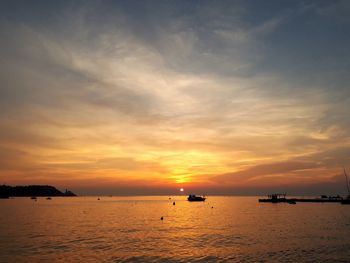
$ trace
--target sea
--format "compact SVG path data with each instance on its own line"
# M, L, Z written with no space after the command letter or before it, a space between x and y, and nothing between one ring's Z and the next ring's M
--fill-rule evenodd
M102 196L98 197L54 197L50 200L40 196L36 201L29 198L0 199L0 262L218 262L350 262L350 205L343 205L335 203L299 203L295 205L282 203L276 204L258 202L258 197L216 196L209 196L205 202L188 202L185 196L145 196L113 197Z

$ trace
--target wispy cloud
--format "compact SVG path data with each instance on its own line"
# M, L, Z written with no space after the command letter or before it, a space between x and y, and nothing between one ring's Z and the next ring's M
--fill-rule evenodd
M2 161L1 179L9 182L59 180L74 183L104 178L117 186L119 181L136 185L144 182L157 187L180 183L201 185L222 182L230 186L238 182L247 187L283 181L290 182L322 181L333 176L338 163L326 161L326 152L346 165L347 151L338 150L349 147L350 140L350 124L347 117L349 106L346 71L349 65L344 56L346 44L349 40L329 29L331 24L338 29L344 28L345 20L322 20L321 33L315 33L313 25L329 9L333 10L332 4L312 2L306 6L298 4L266 10L257 3L231 2L179 3L155 2L151 4L118 2L88 2L83 5L67 4L35 6L28 11L24 5L18 8L26 15L19 16L11 3L3 9L8 13L1 15L0 106L0 144L2 152L10 152ZM32 11L42 8L49 14L55 8L54 16L33 17ZM312 38L321 39L323 33L329 34L329 39L323 43L311 42ZM307 180L300 180L302 173L307 174ZM334 46L339 52L326 48ZM316 172L323 176L312 176Z

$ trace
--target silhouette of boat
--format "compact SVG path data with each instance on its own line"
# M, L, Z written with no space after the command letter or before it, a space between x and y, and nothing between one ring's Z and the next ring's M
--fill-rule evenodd
M350 205L350 191L348 179L345 169L344 167L344 175L346 179L346 182L348 193L347 197L341 201L341 205L342 204L346 205L344 204Z
M286 198L286 194L272 194L268 195L268 198L258 200L259 202L278 203L283 203L296 204L296 202L304 202L325 203L334 203L349 204L350 206L350 190L349 183L347 175L345 168L344 169L344 174L346 181L346 183L348 194L346 198L344 198L338 195L334 196L321 195L319 198L292 198L288 199Z
M341 203L344 199L338 195L336 196L327 196L323 195L319 198L286 198L286 194L282 194L272 194L268 195L268 198L263 199L259 199L259 202L272 203L284 203L295 204L298 202L305 202L312 203L310 202L317 203Z
M38 198L36 197L32 196L34 197L29 198L35 200Z
M204 201L207 199L203 196L189 195L187 199L187 200L192 202L195 201Z
M280 194L279 194L275 193L277 194L272 194L268 195L268 198L266 199L259 199L259 202L263 202L278 203L282 203L282 202L286 203L291 201L293 199L286 199L286 193Z

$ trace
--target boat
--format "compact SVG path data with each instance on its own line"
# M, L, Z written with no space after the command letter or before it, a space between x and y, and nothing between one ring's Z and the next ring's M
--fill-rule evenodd
M263 202L278 203L283 203L281 202L286 203L291 201L293 200L287 199L286 198L286 193L282 194L272 194L268 195L268 198L266 199L259 199L259 202Z
M324 197L326 196L321 196L321 198L286 198L286 194L272 194L268 195L268 198L266 198L257 200L260 202L269 203L283 203L296 204L297 202L318 203L340 203L344 200L342 197L338 196L330 196Z
M350 205L350 189L348 179L345 168L344 169L344 175L346 179L346 183L348 194L346 198L341 201L341 204L346 205Z
M346 199L343 199L341 202L341 204L346 205L350 205L350 197Z
M195 201L204 201L207 199L203 196L189 195L187 199L187 200L192 202Z
M34 196L29 199L35 200L38 198Z
M346 181L347 188L348 194L346 198L344 198L339 195L333 196L321 195L320 197L316 198L286 198L286 194L272 194L268 195L268 198L259 199L258 201L260 202L273 203L283 203L296 204L297 202L318 203L340 203L346 205L350 205L350 190L349 183L347 175L345 168L344 169L344 174Z

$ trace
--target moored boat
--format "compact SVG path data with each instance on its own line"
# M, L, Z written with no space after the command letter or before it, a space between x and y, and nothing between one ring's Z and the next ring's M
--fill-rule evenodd
M187 200L192 202L193 201L204 201L207 199L203 196L189 195L187 199Z
M347 175L344 167L344 173L346 180L346 184L348 192L348 194L346 198L341 201L341 204L348 205L350 205L350 189Z
M266 199L259 199L259 202L266 202L275 203L288 202L291 200L286 199L286 195L285 193L283 194L272 194L268 195L268 198Z
M266 198L257 200L260 202L267 203L283 203L296 204L297 202L310 203L340 203L344 200L342 197L338 196L331 196L327 197L323 196L320 198L312 198L314 197L308 198L286 198L286 194L272 194L268 195L268 198Z
M346 205L350 205L350 195L347 199L343 199L341 202L341 204Z

